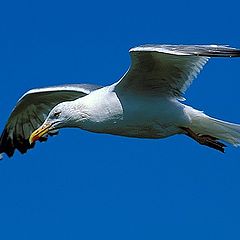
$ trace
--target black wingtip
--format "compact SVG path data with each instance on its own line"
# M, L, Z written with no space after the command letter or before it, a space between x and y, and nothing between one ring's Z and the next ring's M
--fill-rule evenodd
M15 136L14 134L13 139L11 139L7 130L5 129L2 134L0 140L0 162L3 158L3 154L5 154L10 158L13 156L16 149L22 154L24 154L29 150L35 147L35 142L31 144L29 143L29 139L26 139L22 137L19 135ZM48 135L45 136L40 138L39 140L40 142L44 142L47 141L48 137ZM55 132L53 133L49 133L49 136L53 136L58 135L59 132Z
M218 45L211 45L207 47L205 49L203 48L201 52L200 50L198 55L197 53L198 56L215 57L240 57L240 49L234 48L228 46Z

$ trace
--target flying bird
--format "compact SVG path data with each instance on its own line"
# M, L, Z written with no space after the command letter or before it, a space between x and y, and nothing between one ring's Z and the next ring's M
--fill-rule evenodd
M235 146L240 146L240 125L218 120L207 115L202 112L182 103L184 93L203 67L211 57L240 57L240 49L217 45L144 45L130 49L131 66L120 80L108 86L101 86L89 84L71 84L30 90L19 99L7 122L0 139L0 153L4 153L11 157L16 149L23 153L32 148L37 140L42 141L47 140L48 135L56 135L59 129L68 127L73 128L80 128L88 131L139 138L150 138L154 139L163 138L177 134L183 134L203 145L224 152L227 142Z

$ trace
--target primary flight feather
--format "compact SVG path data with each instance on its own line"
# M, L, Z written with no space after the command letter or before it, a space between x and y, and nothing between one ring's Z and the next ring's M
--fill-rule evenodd
M36 140L45 141L48 135L55 135L60 128L69 127L75 127L94 132L141 138L162 138L177 134L185 134L199 143L223 152L226 145L218 140L235 145L240 145L240 125L222 121L212 118L197 110L180 102L184 93L209 59L211 57L240 57L240 50L226 46L212 45L143 45L130 50L132 63L128 71L118 82L105 87L88 84L72 84L60 86L35 89L29 91L20 98L12 112L2 133L0 141L0 153L5 153L11 158L16 148L22 153L33 147Z

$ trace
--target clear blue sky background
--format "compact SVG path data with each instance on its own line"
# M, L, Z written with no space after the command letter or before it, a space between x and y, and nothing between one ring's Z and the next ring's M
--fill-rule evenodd
M225 154L201 146L184 136L176 136L161 140L144 140L89 133L80 130L64 129L59 136L49 139L47 143L37 144L36 148L25 155L17 154L11 159L6 158L0 164L0 238L4 240L13 239L135 239L240 239L240 150L229 146ZM230 0L225 2L203 0L198 2L190 1L65 1L10 1L0 3L0 74L1 88L0 103L1 129L18 98L26 91L32 88L67 83L93 83L106 85L118 80L127 69L130 62L128 51L131 47L146 43L201 44L220 43L240 47L239 2ZM239 97L240 80L240 59L212 59L186 94L187 103L215 117L234 122L240 122Z

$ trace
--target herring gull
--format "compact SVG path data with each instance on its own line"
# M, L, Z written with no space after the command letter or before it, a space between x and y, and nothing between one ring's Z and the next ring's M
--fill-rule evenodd
M201 144L223 152L226 145L223 143L229 143L235 146L240 146L240 125L222 121L211 117L193 108L182 103L184 93L210 57L240 57L240 49L217 45L144 45L130 49L131 65L129 69L120 80L106 87L89 84L73 84L35 89L28 91L18 101L10 116L2 133L0 141L0 153L5 153L11 158L16 148L22 153L33 147L36 141L45 141L48 135L55 135L60 128L72 127L98 133L105 133L130 137L159 139L178 134L184 134Z

